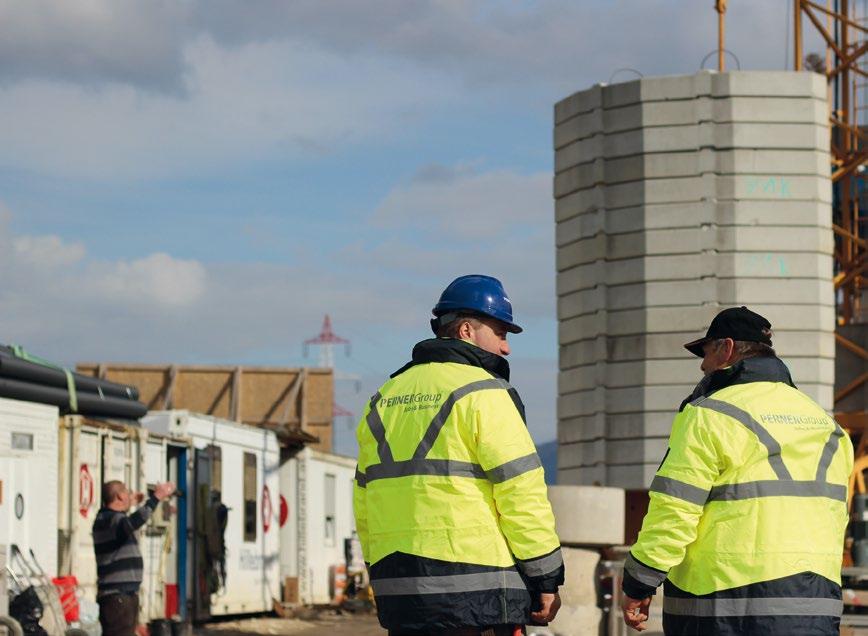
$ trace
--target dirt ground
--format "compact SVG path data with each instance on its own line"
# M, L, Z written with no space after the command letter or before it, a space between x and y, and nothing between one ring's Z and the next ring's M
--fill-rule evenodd
M249 636L253 635L288 636L323 636L327 635L342 636L385 636L386 632L379 625L374 614L339 614L323 612L305 619L290 618L261 617L211 623L193 630L196 636Z

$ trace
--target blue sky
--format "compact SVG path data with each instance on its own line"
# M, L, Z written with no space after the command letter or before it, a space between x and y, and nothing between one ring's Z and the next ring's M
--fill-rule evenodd
M405 361L414 342L427 336L428 312L445 284L460 273L488 273L503 279L526 333L513 339L513 380L527 402L531 429L538 442L554 438L557 352L554 287L551 124L553 102L630 66L647 75L694 72L717 41L713 2L621 1L298 0L294 2L223 0L0 1L0 185L0 341L19 343L41 355L69 364L82 360L297 365L316 361L302 357L301 341L317 333L324 313L331 314L336 332L353 340L352 356L337 358L340 370L363 378L359 394L352 382L338 383L340 405L356 413L381 379ZM783 0L731 1L727 41L745 69L783 69L790 2ZM350 426L338 426L337 450L352 453Z

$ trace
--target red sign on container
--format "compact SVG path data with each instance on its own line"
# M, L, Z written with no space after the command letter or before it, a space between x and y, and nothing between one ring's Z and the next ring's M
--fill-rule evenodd
M80 467L79 480L79 511L82 517L87 518L88 512L94 500L94 481L86 463L82 463Z
M262 521L264 532L267 533L271 526L273 514L273 509L269 489L267 485L263 485L262 496Z

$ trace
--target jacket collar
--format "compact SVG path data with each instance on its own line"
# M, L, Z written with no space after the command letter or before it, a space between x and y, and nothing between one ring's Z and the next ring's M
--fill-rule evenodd
M500 378L509 381L510 373L509 364L504 357L486 351L464 340L448 338L435 338L422 341L415 345L412 354L412 360L390 376L393 378L415 365L436 362L444 363L449 362L469 365L479 367Z
M689 403L701 397L706 397L726 387L755 382L782 382L796 389L796 387L786 366L778 357L754 357L739 361L734 365L716 371L702 379L687 398L680 404L679 413Z

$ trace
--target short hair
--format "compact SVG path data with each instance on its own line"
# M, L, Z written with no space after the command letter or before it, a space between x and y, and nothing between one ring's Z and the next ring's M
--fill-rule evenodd
M734 351L737 355L739 360L756 357L776 357L776 353L773 347L769 344L758 342L734 340ZM771 330L766 328L762 330L763 335L769 338L770 342L773 334ZM723 345L725 338L714 340L714 346L716 349Z
M457 338L459 329L464 322L470 322L477 329L482 323L477 315L469 313L459 313L456 318L446 324L439 327L436 333L437 337Z
M102 487L102 503L104 506L110 504L117 499L119 494L122 492L125 487L124 482L117 480L111 480L104 483Z

